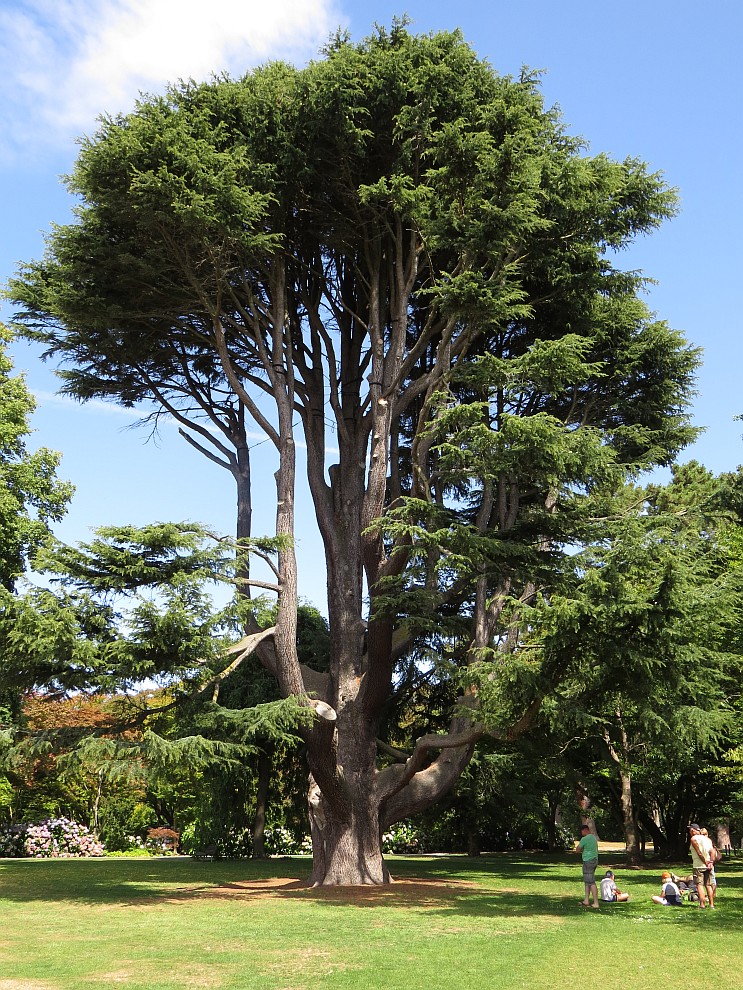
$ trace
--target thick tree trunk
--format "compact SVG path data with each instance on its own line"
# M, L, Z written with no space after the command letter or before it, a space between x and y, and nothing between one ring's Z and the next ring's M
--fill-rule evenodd
M380 797L378 791L376 725L364 712L358 693L359 679L347 676L355 665L350 657L340 668L346 674L340 676L336 696L337 709L334 736L335 765L330 767L311 742L308 748L308 758L312 774L308 798L313 846L313 886L386 884L391 879L381 851ZM322 780L328 786L323 790L320 785Z
M719 823L716 827L716 845L722 852L732 847L729 822L725 823Z
M349 813L343 817L331 813L317 784L311 776L308 796L313 850L313 870L311 880L313 886L354 885L376 885L390 882L390 875L382 854L378 803L373 792L357 785L354 789Z
M474 827L469 827L467 830L467 842L468 850L467 855L470 857L479 857L481 854L481 844L479 831Z
M330 691L327 700L335 712L331 742L314 732L308 737L308 761L311 773L308 798L313 848L312 885L360 885L387 883L391 879L381 851L380 798L377 775L377 724L379 705L387 696L391 674L390 643L375 636L373 618L368 625L363 621L364 604L362 510L364 499L365 428L360 421L357 381L344 382L342 397L348 433L348 449L342 449L339 463L330 468L330 499L317 499L318 521L324 538L328 579L328 609L330 636ZM322 480L309 473L310 486L317 492L322 489ZM382 689L377 703L375 690L381 669Z

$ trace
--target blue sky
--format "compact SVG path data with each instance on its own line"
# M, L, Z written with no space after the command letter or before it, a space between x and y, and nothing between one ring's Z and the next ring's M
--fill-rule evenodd
M229 0L0 0L0 123L4 139L0 153L0 283L13 273L18 262L40 256L49 224L67 222L72 203L58 177L71 169L76 153L76 137L94 130L96 114L128 110L139 91L156 92L178 77L206 78L224 70L234 74L274 57L305 63L339 25L360 39L377 23L389 25L394 15L409 14L415 32L460 28L469 42L500 72L517 73L523 65L545 71L542 87L547 104L559 104L570 131L586 138L592 151L643 158L681 192L681 214L624 255L625 267L642 269L658 282L649 292L650 307L705 351L693 414L706 433L681 459L697 458L714 471L733 469L743 460L741 377L743 354L740 295L742 276L740 165L743 149L739 64L743 9L737 0L713 0L705 5L682 0L629 0L612 4L597 0L461 1L410 0L404 5L356 0L275 0L270 4ZM92 527L108 523L194 518L226 533L233 530L234 498L232 478L189 448L170 427L150 442L125 412L103 404L75 405L55 397L55 378L30 347L19 343L13 350L17 370L23 370L38 402L32 442L63 452L61 475L77 485L76 497L58 535L71 541L87 538ZM308 505L299 514L300 592L323 608L324 565ZM272 490L270 444L254 450L254 471ZM272 531L273 501L256 505L255 533ZM0 314L7 322L12 312L2 305Z

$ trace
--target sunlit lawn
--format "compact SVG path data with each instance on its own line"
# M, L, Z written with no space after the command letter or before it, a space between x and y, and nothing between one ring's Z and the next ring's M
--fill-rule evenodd
M385 988L405 990L589 987L656 989L671 984L743 988L743 859L720 863L718 911L653 906L649 897L658 890L660 866L632 872L606 858L601 867L614 866L620 886L633 894L630 903L589 911L581 907L580 867L575 859L522 854L481 857L390 858L392 871L399 881L388 888L312 890L299 885L310 869L307 859L272 860L263 864L194 862L189 859L0 861L0 990L48 990L104 987L149 988L226 988L230 990L313 990L317 988Z

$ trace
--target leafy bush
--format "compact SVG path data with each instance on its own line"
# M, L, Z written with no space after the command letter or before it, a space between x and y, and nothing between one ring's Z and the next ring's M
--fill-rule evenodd
M157 822L157 816L153 808L144 803L133 800L106 801L100 817L100 833L105 845L107 852L124 852L136 848L144 847L144 840L148 827L154 827Z
M2 773L0 773L0 817L5 817L13 803L14 793L13 787L7 777Z
M92 856L96 857L104 855L104 847L95 834L86 826L66 818L45 819L37 824L20 824L0 829L0 856L43 858L67 858Z
M207 842L202 842L199 835L198 822L190 822L183 828L180 838L181 850L186 854L190 855L195 853L208 844Z
M109 823L101 829L105 843L107 852L123 852L132 848L132 836L127 835L118 823Z
M251 831L247 828L243 829L232 829L215 842L218 857L224 859L237 859L250 858L252 854L252 838Z
M128 849L111 852L107 850L105 855L110 858L118 859L122 858L127 859L149 859L152 855L149 851L142 847L133 847Z
M26 855L24 848L25 835L28 825L12 825L0 828L0 857L21 857Z
M155 827L147 829L147 838L145 843L145 847L154 854L175 853L178 847L180 836L178 832L172 829L165 827Z
M384 853L396 853L401 854L420 853L430 851L430 845L428 837L420 828L408 821L402 821L393 825L382 837L382 849Z
M266 852L271 855L295 855L311 853L312 849L310 836L297 837L291 830L283 826L266 826L264 838Z
M208 842L200 835L196 825L189 825L184 831L181 838L183 852L194 854L199 852L208 846L214 846L216 857L222 859L247 859L252 857L252 836L249 828L233 829ZM312 850L310 836L298 836L284 826L267 826L264 835L264 846L267 854L277 856L310 854Z

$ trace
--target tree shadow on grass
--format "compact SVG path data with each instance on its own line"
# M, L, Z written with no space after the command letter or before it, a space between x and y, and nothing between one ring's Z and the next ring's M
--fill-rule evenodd
M173 895L190 889L205 891L247 876L252 880L269 884L275 881L280 869L276 861L254 862L198 862L187 858L174 857L159 859L54 859L40 860L12 859L0 860L0 899L23 902L34 901L72 901L90 904L121 904L142 903L146 900L164 900ZM298 873L289 870L289 878L296 879Z
M396 883L384 886L310 888L307 883L308 860L272 860L265 862L197 862L186 859L150 860L7 860L0 862L0 899L22 902L44 901L145 908L160 904L174 905L202 900L222 900L250 908L268 898L294 899L322 910L342 907L381 911L408 908L440 919L525 920L536 917L555 920L585 917L586 922L679 924L698 930L740 933L743 928L743 871L738 864L735 873L720 875L720 909L711 913L686 904L681 910L651 904L650 894L656 892L657 870L636 874L638 882L629 903L604 905L597 912L580 906L580 871L573 863L552 862L534 863L493 857L493 862L455 860L419 861L417 876L413 871L415 860L397 861ZM529 883L541 885L543 889L524 890Z
M340 906L369 909L406 907L437 918L517 921L538 918L556 920L584 917L590 925L610 918L615 922L631 924L680 924L709 931L740 932L743 927L743 897L730 900L714 912L701 910L691 905L676 909L653 905L648 894L621 904L602 904L598 910L584 908L579 902L578 896L552 893L525 892L504 887L489 889L461 882L418 880L411 879L407 882L394 884L389 887L321 888L300 890L276 889L275 896L281 897L311 899L319 905Z
M426 875L444 878L482 876L490 874L496 877L504 875L512 879L531 880L543 878L581 884L581 862L579 857L573 854L551 854L541 853L523 854L510 853L506 854L485 854L475 858L459 856L428 858L422 857L417 861L412 858L390 862L390 869L397 876L413 876L420 874L423 863ZM656 872L659 882L661 870L668 867L646 862L642 867L628 867L620 853L612 858L605 854L601 859L597 873L600 878L607 869L630 876ZM686 872L686 866L677 866L677 872Z

